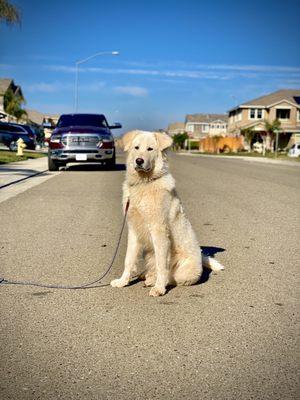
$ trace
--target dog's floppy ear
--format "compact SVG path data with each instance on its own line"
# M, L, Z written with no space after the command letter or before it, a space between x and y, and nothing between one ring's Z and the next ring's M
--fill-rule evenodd
M165 133L157 132L155 132L155 134L159 147L160 150L162 151L166 149L172 145L173 141L173 140L170 136Z
M133 140L140 132L138 130L134 130L127 133L122 137L122 142L124 151L128 151L131 144Z

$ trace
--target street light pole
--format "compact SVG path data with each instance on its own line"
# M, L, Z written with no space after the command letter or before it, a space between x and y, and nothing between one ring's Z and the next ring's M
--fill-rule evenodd
M98 52L84 59L76 61L75 64L75 79L74 98L74 112L77 112L78 108L78 81L79 65L95 57L102 55L115 55L113 56L119 55L119 52L117 51L113 51L111 52Z

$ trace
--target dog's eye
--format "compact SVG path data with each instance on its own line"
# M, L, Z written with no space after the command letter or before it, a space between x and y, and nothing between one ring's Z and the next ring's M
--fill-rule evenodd
M151 151L154 149L150 147L146 150Z
M135 149L138 150L139 148L139 146L135 146Z

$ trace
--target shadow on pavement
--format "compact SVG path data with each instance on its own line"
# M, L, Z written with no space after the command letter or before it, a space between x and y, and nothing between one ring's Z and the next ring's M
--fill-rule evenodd
M200 246L201 249L203 254L210 257L214 257L216 253L227 251L223 248L210 246ZM196 284L198 285L202 284L208 281L211 273L212 272L211 270L204 267L203 270L202 274L198 283Z
M40 172L39 170L30 169L22 168L11 168L6 165L8 164L3 164L1 165L0 166L0 173L6 172L10 172L14 174L15 175L26 175L26 176L30 174L30 175L33 174Z
M109 166L98 164L79 164L77 165L72 165L65 167L62 168L62 170L69 171L118 171L122 171L126 170L126 168L125 164L117 164L114 166Z
M204 254L211 257L214 257L217 253L226 251L226 249L218 247L206 246L200 246L201 249L203 253Z

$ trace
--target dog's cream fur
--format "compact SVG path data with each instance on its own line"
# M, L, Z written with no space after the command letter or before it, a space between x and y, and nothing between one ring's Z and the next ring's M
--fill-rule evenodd
M198 281L202 273L202 264L216 271L223 269L222 265L212 258L202 255L194 232L190 223L185 214L175 189L175 182L168 169L165 151L172 143L172 139L167 134L139 131L133 131L126 134L123 138L124 151L128 151L126 179L123 186L123 204L124 210L129 199L130 203L128 213L128 244L125 262L125 268L121 278L113 280L110 284L114 287L125 287L129 282L131 277L136 273L139 260L143 258L146 265L146 271L144 275L146 286L153 286L150 291L150 296L156 296L165 295L167 285L192 285ZM137 165L136 159L143 159L143 166Z

